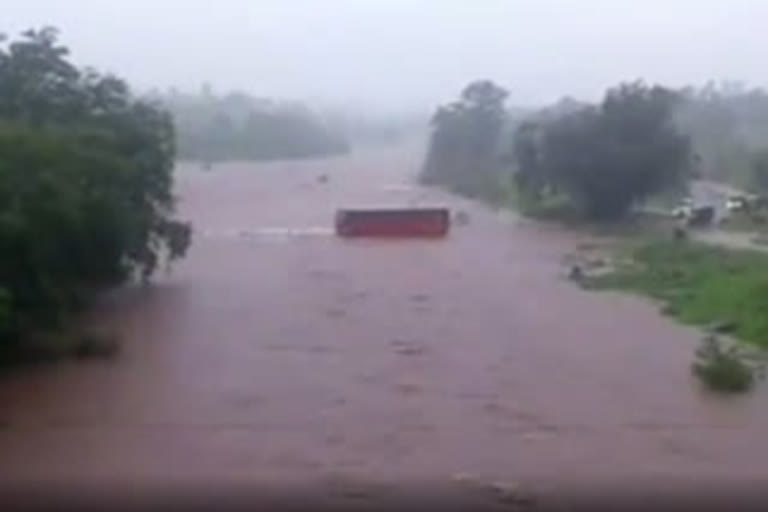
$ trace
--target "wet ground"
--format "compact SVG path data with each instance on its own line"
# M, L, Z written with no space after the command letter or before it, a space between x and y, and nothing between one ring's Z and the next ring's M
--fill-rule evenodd
M73 363L15 371L0 381L0 480L36 482L274 482L282 484L343 481L452 483L524 481L535 487L561 484L634 486L643 481L707 478L746 481L768 476L768 403L762 390L743 398L718 399L701 392L690 376L689 365L701 334L659 315L655 306L629 295L583 292L563 278L562 258L582 241L574 235L494 212L441 193L408 186L421 158L415 147L366 149L344 158L302 163L222 164L207 172L193 165L182 165L177 176L181 213L195 222L197 237L188 258L149 289L127 289L103 305L98 321L118 330L123 340L123 354L113 362ZM445 204L469 213L470 220L442 241L343 241L332 236L333 213L336 207Z

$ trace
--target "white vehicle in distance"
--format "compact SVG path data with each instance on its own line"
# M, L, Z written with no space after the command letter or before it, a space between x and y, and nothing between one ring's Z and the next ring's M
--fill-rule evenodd
M690 217L693 211L694 207L694 203L692 198L686 198L681 201L679 205L672 210L672 217L679 219L685 219Z
M725 207L729 213L738 212L744 211L748 209L752 201L750 201L751 198L745 195L738 194L729 196L726 200Z

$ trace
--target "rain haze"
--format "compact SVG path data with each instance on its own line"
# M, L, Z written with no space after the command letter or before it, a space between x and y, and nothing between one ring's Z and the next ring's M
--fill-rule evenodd
M451 97L469 81L485 76L512 89L512 102L526 105L547 103L567 94L582 99L595 99L605 88L622 80L641 78L670 85L699 84L711 79L735 79L758 85L768 82L764 20L768 18L768 4L759 0L642 0L543 0L539 1L507 0L369 0L217 0L109 1L91 0L5 0L3 8L4 30L11 32L48 23L58 27L79 61L122 74L138 87L197 89L207 81L217 90L239 89L258 95L289 98L378 110L428 108Z
M768 1L745 0L0 0L0 510L17 510L13 497L71 510L110 509L89 499L141 501L202 499L223 511L235 502L272 496L371 511L432 497L439 511L465 503L470 510L550 510L596 510L584 498L631 500L657 511L675 494L727 510L748 510L735 500L768 490L768 117Z

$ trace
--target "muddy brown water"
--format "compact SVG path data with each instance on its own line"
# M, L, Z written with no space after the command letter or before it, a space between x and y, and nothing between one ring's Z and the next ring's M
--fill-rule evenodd
M181 214L194 221L197 239L187 259L148 289L132 288L119 292L98 310L98 322L117 330L123 339L123 353L113 362L69 363L14 371L0 381L0 481L75 482L256 481L285 483L346 479L393 482L526 481L538 484L565 482L631 484L647 479L701 478L747 480L768 476L768 403L762 390L745 397L724 399L704 394L690 376L689 364L701 334L659 315L654 305L624 294L582 292L563 278L562 258L580 242L576 235L524 221L441 193L409 185L421 157L417 145L399 148L369 148L345 157L319 161L260 164L222 164L207 172L194 165L179 165L177 184ZM332 218L337 206L446 205L468 212L471 220L442 241L343 241L332 236Z

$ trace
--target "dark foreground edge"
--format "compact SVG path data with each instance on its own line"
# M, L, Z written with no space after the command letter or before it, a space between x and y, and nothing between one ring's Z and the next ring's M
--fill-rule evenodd
M436 485L409 486L347 482L295 486L282 486L244 483L219 485L187 484L148 485L128 482L118 485L93 482L87 485L0 482L0 511L61 511L108 510L131 511L195 511L326 510L360 511L411 510L554 511L586 512L626 510L649 511L681 510L710 511L768 511L768 481L757 481L714 484L705 481L647 486L587 486L530 490L502 490L489 486L453 483Z

